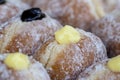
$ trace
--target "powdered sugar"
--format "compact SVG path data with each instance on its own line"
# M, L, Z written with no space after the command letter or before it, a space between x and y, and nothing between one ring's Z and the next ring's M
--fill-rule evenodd
M101 38L99 38L93 34L89 32L84 32L83 30L79 30L80 32L88 37L92 40L92 42L94 45L96 49L95 56L95 62L98 61L100 61L107 58L106 49L104 45L100 39ZM87 43L87 45L88 45L88 44ZM106 57L105 58L105 56L106 56Z

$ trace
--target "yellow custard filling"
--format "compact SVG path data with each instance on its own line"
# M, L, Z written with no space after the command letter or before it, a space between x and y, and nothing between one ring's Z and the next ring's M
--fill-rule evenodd
M8 54L8 55L4 61L4 62L8 67L16 70L20 70L27 69L29 65L29 60L27 55L20 53L12 53Z
M120 54L119 56L112 58L108 61L107 65L110 70L114 72L120 72Z
M56 41L60 44L66 44L73 43L77 43L80 39L81 37L79 32L74 28L71 26L67 25L65 26L56 32L55 33L55 37Z

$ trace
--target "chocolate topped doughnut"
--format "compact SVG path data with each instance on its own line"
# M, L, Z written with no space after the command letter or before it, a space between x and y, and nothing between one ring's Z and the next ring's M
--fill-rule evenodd
M30 55L31 54L35 53L36 50L38 46L41 46L44 42L48 40L54 36L54 32L60 28L62 27L60 23L53 19L49 17L46 13L42 12L42 15L43 15L44 13L44 17L42 16L42 20L40 15L39 17L40 14L41 15L41 13L38 15L38 12L36 16L31 17L33 16L30 16L34 14L31 14L27 16L23 17L23 19L28 20L30 19L30 21L19 20L22 18L19 17L16 19L10 22L6 25L1 28L3 29L0 29L1 34L0 35L1 36L0 39L0 51L1 53L18 52L22 52ZM33 17L35 17L37 16L37 20L33 19ZM23 12L25 15L26 13L25 11L25 13ZM36 12L34 12L35 13L36 15ZM32 9L33 11L33 8Z

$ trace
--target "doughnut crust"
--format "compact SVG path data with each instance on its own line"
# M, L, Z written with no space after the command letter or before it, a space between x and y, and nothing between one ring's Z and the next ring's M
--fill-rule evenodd
M91 26L90 25L92 22L98 19L104 15L104 12L101 5L100 5L98 1L94 0L71 0L73 1L69 0L36 0L34 1L32 6L35 7L39 7L43 9L52 17L56 19L62 23L60 24L66 25L66 24L76 27L78 27L85 30L89 30Z
M92 34L78 29L82 37L82 39L77 43L66 44L62 44L62 45L56 42L57 41L53 39L48 41L44 44L43 44L41 48L39 48L35 55L34 53L34 58L42 63L48 71L48 72L50 75L52 80L74 80L78 77L79 73L85 69L85 68L89 66L95 62L96 62L103 59L107 58L106 54L106 50L103 44L99 38Z
M94 26L96 27L92 28L92 32L94 33L101 38L105 45L106 45L108 54L109 57L113 57L119 55L120 53L120 21L119 17L120 15L119 10L117 10L112 13L103 18L96 22L93 26Z
M4 65L4 59L6 58L7 54L0 54L0 80L50 80L50 78L47 72L41 63L40 63L36 61L31 57L29 57L30 63L30 65L28 69L24 70L14 70L7 67L5 63Z
M76 80L119 80L120 78L120 73L117 73L113 72L110 70L109 69L106 65L106 64L108 60L104 60L99 62L94 64L81 73L78 79Z
M19 20L19 18L16 19L11 22L10 22L6 25L1 28L3 29L0 29L0 34L1 32L0 37L1 35L0 44L0 51L1 53L5 53L20 52L25 53L30 55L34 53L38 46L40 46L47 40L53 37L55 31L59 29L60 27L61 29L61 25L56 20L52 19L48 16L46 14L46 17L44 19L40 20L38 20L30 22L21 22L21 20Z
M15 2L13 0L7 0L5 4L2 4L0 5L0 26L2 23L4 23L13 17L19 15L24 10L30 7L26 4L22 2L18 1L17 2L15 1ZM16 3L15 3L16 2Z

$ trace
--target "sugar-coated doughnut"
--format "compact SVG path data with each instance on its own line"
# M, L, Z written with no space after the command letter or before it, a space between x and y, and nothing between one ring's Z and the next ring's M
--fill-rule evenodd
M1 53L22 52L27 54L31 54L35 53L35 49L36 50L38 46L42 45L45 41L53 37L54 36L54 32L60 28L62 27L60 23L57 21L48 16L46 13L42 13L39 8L34 8L30 9L23 13L25 14L21 16L23 21L20 20L20 17L19 17L16 19L10 22L6 25L1 28L0 31L0 51ZM36 11L33 13L38 13L36 14L32 14L31 13L32 11ZM34 15L35 15L35 17L35 18L34 18ZM40 17L38 16L41 15ZM35 20L35 19L36 18L37 20ZM34 20L32 20L33 18ZM28 15L29 14L31 15Z
M94 64L88 68L80 74L77 80L119 80L120 78L120 64L119 66L120 60L120 56L116 56L118 57L114 57L113 59L109 59L103 60ZM112 66L112 68L108 67L111 66Z
M96 27L92 28L92 32L94 33L101 38L105 45L106 45L107 49L108 56L111 57L116 56L120 54L120 19L119 18L120 14L119 10L120 9L116 10L110 14L108 15L107 15L101 19L94 23L96 24L92 25Z
M81 71L82 71L87 67L94 63L95 62L102 60L107 58L106 54L106 50L104 45L103 44L100 39L91 33L83 31L84 30L76 29L79 33L81 37L80 38L80 39L77 43L61 44L56 41L56 39L54 39L50 40L43 44L41 48L34 54L34 58L42 63L48 71L48 72L50 75L52 80L75 80ZM65 39L67 38L71 38L65 35ZM73 38L76 38L76 36L75 34ZM72 31L71 32L70 30L71 34L73 34ZM61 34L62 35L64 32L61 33ZM64 37L64 36L62 36L60 37ZM64 34L67 35L66 33ZM64 42L64 39L63 40Z
M8 67L4 61L9 55L10 54L0 54L0 80L50 80L50 78L47 72L41 63L40 63L36 61L31 57L29 57L28 56L29 62L30 60L29 65L27 69L17 70L16 70L13 68ZM17 53L11 53L12 55L17 57L17 58L18 59L18 57L20 57L21 56L17 56L15 54ZM17 60L14 61L19 61L20 62L20 58L19 58L19 60ZM15 63L10 64L12 65ZM19 66L20 66L20 65L18 62ZM23 64L22 62L21 64Z

